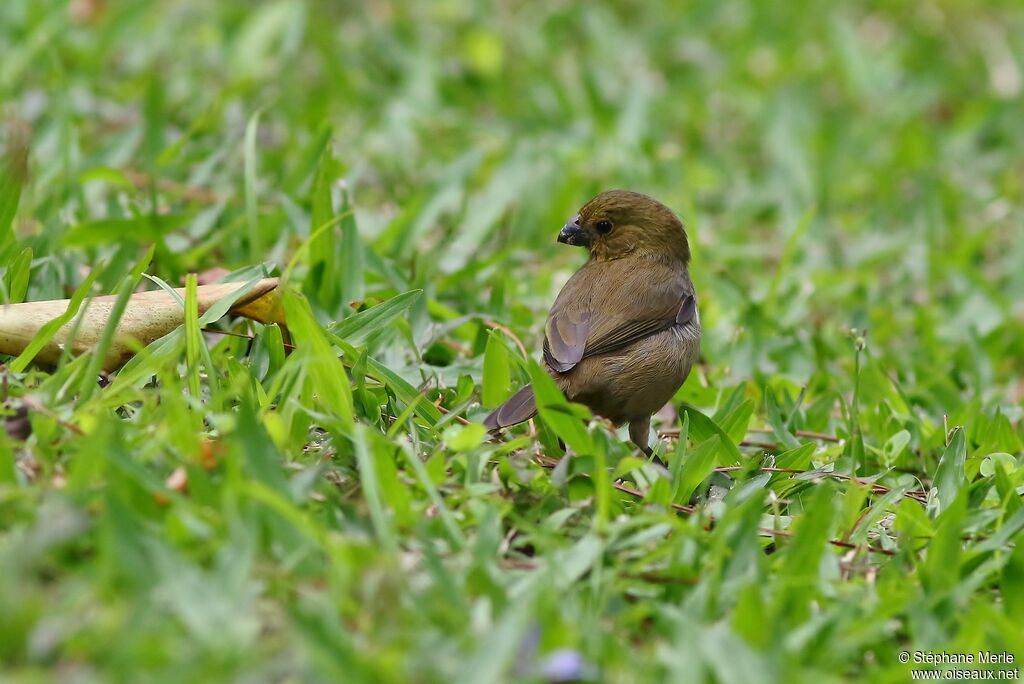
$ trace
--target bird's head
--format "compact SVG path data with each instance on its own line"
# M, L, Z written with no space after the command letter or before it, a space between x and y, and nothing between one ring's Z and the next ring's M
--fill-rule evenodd
M568 220L558 235L558 242L587 247L593 257L604 261L631 255L662 257L673 257L686 264L691 260L687 237L682 223L670 209L651 197L635 192L623 190L609 190L599 194L584 205L575 216Z

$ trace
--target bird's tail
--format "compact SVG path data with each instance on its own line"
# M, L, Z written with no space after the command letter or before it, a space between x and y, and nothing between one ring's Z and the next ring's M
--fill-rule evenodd
M534 417L537 413L533 389L531 385L527 385L496 409L484 420L484 424L488 431L496 431L525 421Z

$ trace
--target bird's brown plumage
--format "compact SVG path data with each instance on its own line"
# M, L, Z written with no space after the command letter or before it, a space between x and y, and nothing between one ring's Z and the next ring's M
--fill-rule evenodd
M545 328L543 354L547 368L569 400L581 403L617 424L630 423L630 438L647 453L650 416L665 404L685 380L699 351L700 327L696 296L687 270L691 254L683 226L671 210L650 197L634 192L615 190L603 192L582 207L578 215L565 224L558 241L587 247L591 258L568 280L551 308ZM492 431L527 420L537 413L531 388L526 386L486 418L485 425Z

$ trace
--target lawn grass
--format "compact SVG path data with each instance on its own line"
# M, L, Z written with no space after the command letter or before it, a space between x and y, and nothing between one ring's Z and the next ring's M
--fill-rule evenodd
M187 312L185 325L98 385L101 350L45 369L8 361L0 372L8 429L0 432L0 674L14 681L702 681L733 682L910 681L898 653L1011 653L1017 663L970 666L1008 670L1024 660L1024 505L1024 9L1017 0L889 2L434 2L6 0L0 4L0 137L7 169L0 195L0 297L16 302L156 288L142 273L182 287L188 274L226 268L235 280L282 276L289 330L229 318L209 325ZM489 441L478 421L529 377L548 305L584 254L553 242L560 226L586 199L609 186L643 190L674 208L688 224L704 333L701 362L658 423L668 475L648 465L604 423L548 420ZM577 452L563 461L559 436Z

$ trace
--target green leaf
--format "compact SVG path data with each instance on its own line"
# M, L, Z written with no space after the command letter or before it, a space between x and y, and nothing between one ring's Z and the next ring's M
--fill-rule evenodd
M262 239L258 210L257 164L256 140L262 109L254 112L248 121L245 130L243 148L245 213L248 230L250 262L255 264L263 260L263 252Z
M726 417L744 402L747 388L746 383L735 386L724 402L720 402L715 412L711 417L713 421L721 425L724 421Z
M750 400L745 400L728 413L718 424L723 432L728 436L729 441L735 444L739 444L746 436L750 420L753 414L755 406L754 402Z
M598 535L591 533L584 536L571 547L557 551L551 555L549 568L552 576L552 581L556 588L565 589L577 581L600 561L606 545Z
M482 391L482 403L485 408L495 408L508 398L511 381L509 354L501 334L496 331L490 331L484 355Z
M561 391L547 372L531 359L527 359L527 367L534 389L535 399L540 416L563 441L579 454L592 454L594 447L591 438L581 418L581 414L571 408Z
M612 479L619 479L627 475L648 465L649 461L646 459L633 456L625 456L616 465L612 473Z
M1004 515L1016 515L1024 506L1018 493L1018 489L1011 477L1007 468L996 466L994 469L994 477L999 498L1003 504L1004 508ZM1014 476L1014 480L1019 479Z
M941 514L936 520L936 533L927 549L927 556L921 567L921 579L924 589L938 598L950 591L957 585L960 575L960 564L962 553L962 532L967 509L968 491L964 487L954 500L945 505ZM962 435L963 430L957 430Z
M18 209L22 189L28 173L28 153L29 149L27 128L17 125L8 127L9 140L0 153L0 246L4 246L12 239L11 228Z
M913 547L923 540L931 538L934 534L934 524L920 504L907 498L902 498L895 507L896 516L894 522L894 527L900 534L903 542Z
M966 457L966 441L964 429L958 426L953 432L951 439L940 459L934 479L934 486L938 491L938 502L937 513L940 513L950 506L966 483L965 467Z
M301 44L307 20L307 5L299 0L277 0L272 2L261 3L242 15L244 22L232 32L231 41L227 44L231 49L229 54L219 56L220 64L234 77L250 78L265 77L275 72L275 66L280 64L281 59L295 51Z
M482 424L476 423L472 423L467 425L462 425L452 426L445 430L444 438L448 445L453 451L458 452L468 451L477 447L483 442L487 435L486 429Z
M338 285L341 266L338 262L337 239L333 227L341 222L343 217L335 214L332 189L339 173L338 166L328 145L321 153L313 184L308 245L308 262L312 269L310 277L306 279L307 290L315 294L316 300L330 307L338 307L340 294ZM342 313L349 308L342 306Z
M63 245L70 247L92 247L122 243L126 241L138 243L159 241L168 233L182 226L190 220L189 214L149 214L131 218L106 218L83 222L72 227L63 238Z
M310 216L309 236L315 235L320 228L330 223L334 217L334 210L331 189L337 177L337 164L328 145L321 151L314 180L312 194L312 206ZM314 239L311 243L310 265L314 265L319 262L330 258L335 252L330 248L330 240L326 237Z
M198 320L198 324L201 329L215 322L227 314L233 305L252 291L263 277L258 277L251 280L232 292L222 297L209 307L205 313Z
M688 504L692 495L697 488L711 473L715 466L715 458L720 448L720 438L716 435L705 441L691 451L682 467L677 480L673 482L672 500L676 503Z
M287 495L288 485L282 466L281 454L276 451L271 440L252 405L248 402L242 402L239 408L237 427L234 435L238 438L232 442L238 450L239 463L244 467L246 477L261 483L278 495Z
M862 513L862 517L858 520L850 536L850 541L857 543L866 542L872 527L878 523L881 519L885 515L899 503L908 490L907 486L903 485L895 487L873 503L867 510Z
M670 466L671 475L673 486L672 500L676 500L676 493L682 476L682 472L687 456L689 445L689 414L683 413L680 430L677 438L674 452Z
M454 679L455 684L477 684L483 682L497 682L510 681L508 673L530 625L532 596L520 597L508 607L487 633L473 640L473 652L459 663L459 672Z
M785 447L790 450L798 448L800 443L787 427L786 422L778 405L774 392L769 387L765 393L765 402L768 421L771 426L776 440Z
M737 446L721 427L696 408L688 404L682 404L681 411L689 418L690 432L694 439L695 443L699 444L713 437L717 436L720 440L718 465L739 465L744 460Z
M822 555L830 551L828 544L836 511L835 504L835 487L830 481L823 481L816 485L804 510L794 526L793 535L782 555L783 562L778 571L780 577L786 578L785 586L789 589L782 594L792 605L802 605L814 598L819 581Z
M358 344L375 333L383 329L417 303L423 296L423 290L413 290L398 295L373 307L356 313L327 327L333 334L351 344Z
M4 287L7 294L7 303L11 304L23 302L27 291L33 256L32 248L26 247L8 264L7 271L4 277Z
M1010 619L1019 625L1024 618L1024 544L1018 542L1009 556L1003 570L1000 585L1006 612Z
M185 312L184 326L185 331L187 379L190 393L195 401L201 401L200 357L198 348L205 344L199 328L198 317L197 280L196 275L189 273L186 279Z
M131 268L121 281L116 292L116 299L110 313L102 334L90 356L89 364L84 372L79 389L79 400L83 402L91 397L98 385L96 380L103 366L107 352L113 342L120 322L128 303L142 276L143 271L148 267L153 257L155 246L151 245Z
M1013 473L1018 467L1016 460L1013 456L1007 453L992 453L985 457L980 466L979 472L984 477L994 477L997 466L1003 468L1006 473Z
M890 467L894 465L897 459L902 453L910 442L912 438L908 430L901 430L891 436L883 447L880 460L884 467Z
M390 552L397 549L396 535L390 520L384 509L381 491L381 485L375 461L378 456L374 451L369 443L371 436L363 426L356 424L353 438L360 482L364 497L377 538L384 549Z
M810 467L812 458L817 448L816 444L812 442L808 442L777 455L775 461L775 466L782 469L795 470L803 470Z
M361 241L357 227L355 214L350 202L348 191L343 188L340 214L342 218L340 222L341 238L340 242L341 254L340 272L341 286L341 302L344 304L361 301L364 296L364 247Z
M415 413L426 421L432 426L441 421L443 417L440 411L419 392L399 375L369 355L366 360L369 375L377 379L393 391L398 398L408 406L413 406ZM339 347L347 358L354 360L358 358L359 354L354 347L334 334L326 333L331 343Z
M350 428L354 421L354 406L351 386L344 366L332 350L328 340L328 335L316 320L307 300L299 294L287 288L281 294L290 330L295 334L297 352L301 354L321 405L339 418L343 427Z

